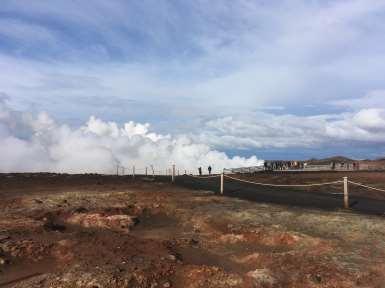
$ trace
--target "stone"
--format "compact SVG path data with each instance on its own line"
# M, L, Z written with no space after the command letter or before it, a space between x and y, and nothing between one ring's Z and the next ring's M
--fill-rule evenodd
M167 257L168 260L172 261L176 261L177 259L177 257L175 255L169 254Z
M276 281L276 280L271 274L270 270L266 269L257 269L253 271L250 271L245 275L252 279L253 282L256 287L260 287L261 286L265 287L265 286L269 287L274 285Z
M120 232L128 232L132 226L134 226L137 222L137 218L127 215L104 215L97 213L75 213L67 219L67 223L73 224L80 225L86 228L102 228Z
M0 265L5 265L9 263L9 260L3 257L0 257Z

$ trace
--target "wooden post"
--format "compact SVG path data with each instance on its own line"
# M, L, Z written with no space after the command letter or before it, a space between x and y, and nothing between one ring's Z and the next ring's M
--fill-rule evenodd
M119 176L119 165L117 165L116 171L116 175Z
M185 169L184 174L187 175L187 170L186 171Z
M135 166L133 166L132 171L132 176L134 180L135 177Z
M224 189L224 174L222 171L220 179L220 194L223 195Z
M145 167L145 174L147 177L148 173L148 169L149 168Z
M348 186L348 177L343 177L344 189L344 208L347 209L349 208L349 203Z
M173 164L172 167L172 183L174 183L175 179L175 164Z

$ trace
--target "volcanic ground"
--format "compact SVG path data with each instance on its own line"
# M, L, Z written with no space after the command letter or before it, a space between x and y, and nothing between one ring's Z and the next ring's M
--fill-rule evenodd
M385 287L385 217L334 207L309 207L301 205L254 201L214 194L214 189L192 188L169 183L168 178L154 179L142 177L134 180L127 176L44 174L0 174L0 287L223 287ZM318 179L296 178L290 182L298 179L310 182ZM362 182L372 180L368 178L357 179Z

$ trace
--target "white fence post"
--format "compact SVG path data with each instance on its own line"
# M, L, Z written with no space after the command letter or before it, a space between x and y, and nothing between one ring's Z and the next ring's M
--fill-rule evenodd
M344 208L347 209L349 208L349 203L348 186L348 177L343 177L344 189Z
M134 180L135 177L135 166L133 166L132 169L132 176Z
M223 195L224 189L224 174L222 171L220 179L220 194Z
M172 167L172 183L174 183L175 179L175 164L173 164Z

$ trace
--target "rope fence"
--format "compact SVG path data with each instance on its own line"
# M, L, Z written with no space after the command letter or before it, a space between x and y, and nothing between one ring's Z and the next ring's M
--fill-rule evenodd
M365 188L371 190L373 190L385 193L385 189L382 189L364 184L348 180L348 177L343 177L343 180L338 180L327 182L314 183L298 184L280 184L268 183L252 181L231 176L223 173L219 175L205 176L201 176L187 175L194 178L199 179L216 178L220 177L220 194L224 195L225 179L227 179L243 183L251 184L253 185L267 187L295 188L319 187L324 186L341 185L343 191L339 192L329 192L326 194L339 195L343 195L343 207L347 209L349 208L349 184Z
M342 183L344 182L341 180L339 180L331 182L327 182L310 184L277 184L263 183L251 181L246 180L229 176L228 175L224 175L225 178L227 178L238 181L251 184L263 186L278 187L306 187L319 186L330 185Z
M358 186L363 187L368 189L377 191L382 192L384 192L385 194L385 189L382 189L366 185L365 185L361 183L354 182L349 180L348 183Z
M117 165L117 169L116 171L117 175L132 175L133 179L137 175L154 176L167 176L171 178L171 182L175 183L175 178L182 175L197 179L211 179L220 178L220 194L224 194L225 179L233 180L238 182L250 184L258 186L269 187L294 188L301 188L316 187L336 185L342 184L343 190L342 192L332 192L327 194L339 195L343 195L343 204L344 208L349 208L349 184L376 191L385 193L385 189L383 189L360 183L349 180L346 176L341 180L337 180L328 182L296 184L282 184L268 183L252 181L231 176L229 174L225 174L226 170L224 170L221 174L205 175L195 175L189 171L177 169L175 165L172 165L172 168L161 170L155 170L153 165L146 167L138 168L134 166L128 167ZM144 174L138 174L138 172L142 172Z

